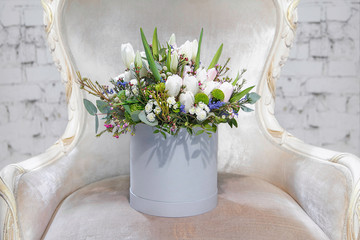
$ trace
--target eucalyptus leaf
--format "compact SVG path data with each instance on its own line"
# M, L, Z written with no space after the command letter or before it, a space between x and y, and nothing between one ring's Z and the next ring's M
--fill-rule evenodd
M195 71L199 68L200 62L200 56L201 48L203 33L203 29L202 27L201 31L198 44L198 48L195 62Z
M220 58L222 52L223 46L223 44L221 44L215 55L212 60L212 61L209 66L208 69L214 68L215 66L218 62Z
M245 106L241 106L241 109L245 112L250 112L254 111L254 110Z
M143 31L141 27L140 29L142 41L144 48L147 60L149 64L149 67L151 71L153 74L154 78L158 81L162 80L158 69L157 68L152 54L150 48Z
M103 101L99 100L97 100L96 103L97 107L101 113L108 114L110 112L110 108L109 104Z
M130 107L129 105L123 105L124 108L126 112L130 114L131 116L131 112Z
M144 111L141 111L138 115L139 119L144 123L150 126L154 126L158 125L158 122L155 118L155 121L153 122L148 121L146 117L146 115Z
M94 116L95 114L96 116L97 110L97 109L95 105L93 103L86 99L83 99L84 105L89 114Z
M205 132L203 131L205 130L200 130L198 131L197 131L195 135L197 136Z
M239 93L233 95L233 97L231 97L230 102L231 103L241 100L242 98L254 88L254 86L252 86L244 90Z
M255 104L261 97L261 96L254 92L250 93L249 92L247 99L248 97L248 103L253 104Z
M99 119L97 115L95 115L95 133L99 132L98 131L99 125Z
M140 122L139 113L142 111L138 110L136 111L135 111L131 113L131 117L134 122Z

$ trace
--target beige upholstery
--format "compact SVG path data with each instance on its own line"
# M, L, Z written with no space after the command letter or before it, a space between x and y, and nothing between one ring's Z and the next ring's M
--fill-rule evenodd
M275 186L261 179L231 174L219 174L219 202L216 209L206 214L185 218L163 218L142 214L130 208L128 198L129 178L125 176L112 178L88 185L70 196L61 204L46 235L44 240L74 239L111 240L118 239L139 240L205 239L209 240L213 239L262 240L272 239L281 240L324 240L329 238L322 231L290 196Z
M42 0L45 14L46 31L51 52L65 84L69 115L69 123L63 136L46 152L23 162L5 167L0 172L0 239L38 240L42 238L55 239L62 234L82 234L78 239L105 239L109 233L124 234L128 231L145 237L155 233L164 239L175 235L169 229L171 224L182 219L164 220L130 211L125 198L126 184L121 177L99 182L104 179L129 174L129 136L123 136L117 140L108 135L98 138L94 137L94 119L85 112L83 98L94 99L81 92L76 82L76 71L102 83L119 73L123 68L120 55L120 43L132 42L135 48L141 48L139 26L143 27L148 36L156 25L162 42L173 32L177 33L179 43L198 37L201 27L205 27L202 50L204 62L209 61L220 43L224 43L223 56L232 57L230 65L233 69L246 68L247 86L257 84L256 91L262 96L256 105L255 112L248 114L240 114L237 130L222 125L219 129L218 169L220 173L238 174L244 177L229 177L225 178L219 206L214 212L182 221L179 234L194 234L199 239L206 239L215 228L208 227L206 217L211 218L211 225L228 218L234 220L217 229L223 240L226 236L238 239L247 234L248 239L262 239L263 235L273 240L295 236L306 236L298 239L324 239L324 234L333 240L345 239L356 240L359 234L360 196L360 159L355 156L310 146L295 138L279 125L274 115L276 81L287 58L296 28L296 7L299 0L136 0ZM147 232L152 224L157 225L160 232ZM136 225L123 228L115 222ZM79 203L82 194L91 194ZM193 230L197 225L202 226L200 231ZM160 6L166 6L170 11L163 11ZM76 218L86 222L80 226ZM86 198L91 202L91 208L87 205ZM131 218L121 218L131 214ZM119 211L126 211L124 216ZM73 206L69 213L69 206Z

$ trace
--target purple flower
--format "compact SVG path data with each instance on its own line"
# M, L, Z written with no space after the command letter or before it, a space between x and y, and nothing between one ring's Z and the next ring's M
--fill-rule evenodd
M185 113L185 105L182 105L181 103L180 107L180 111L183 113Z
M226 102L216 101L218 102L213 102L211 98L208 105L210 109L211 110L218 109L224 105L225 103Z
M117 84L119 86L125 87L128 83L126 82L118 81Z

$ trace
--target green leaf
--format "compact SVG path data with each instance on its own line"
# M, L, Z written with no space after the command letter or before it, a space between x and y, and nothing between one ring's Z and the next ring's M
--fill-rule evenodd
M103 101L99 100L97 100L96 103L97 107L101 113L108 114L110 112L110 108L109 104Z
M193 132L191 128L186 128L187 132L191 135L193 134Z
M97 110L97 109L95 105L93 103L86 99L83 99L84 105L89 114L94 116L95 114L96 116Z
M171 61L171 48L168 44L168 49L166 63L167 71L170 71Z
M254 110L245 106L241 106L241 109L245 112L250 112L254 111Z
M154 76L154 78L158 81L162 80L158 69L157 68L152 54L150 48L143 31L141 27L140 29L142 41L144 48L148 63L149 63L149 67Z
M155 121L153 122L148 121L146 117L146 115L144 111L141 111L138 115L139 119L144 123L150 126L154 126L158 125L158 122L155 118Z
M205 132L203 131L205 130L200 130L198 131L197 131L195 135L197 136Z
M158 46L159 44L157 32L157 28L155 27L153 35L152 46L152 50L154 58L157 60L159 59L159 53L158 53L159 51Z
M133 112L132 111L131 116L132 120L137 123L138 122L140 122L139 113L142 111L138 110Z
M248 103L253 104L255 104L261 97L261 96L254 92L250 93L249 92L247 99L248 99Z
M234 125L237 129L238 125L236 119L233 118L231 121L232 121L233 127Z
M236 77L232 84L234 86L236 86L236 84L240 78L240 73L238 72Z
M209 69L213 68L218 62L222 52L223 46L223 44L221 44L214 57L213 58L213 59L208 68Z
M95 115L95 133L99 132L98 131L99 125L99 119L97 115Z
M161 132L159 130L155 130L153 133L155 134Z
M124 108L126 112L130 114L131 116L131 112L130 107L129 105L123 105Z
M166 134L162 131L159 132L163 135L164 139L168 138L167 137Z
M198 44L198 48L195 62L195 71L199 68L200 62L200 56L201 48L203 33L203 29L202 27L201 31Z
M242 98L254 88L256 86L251 86L253 87L250 87L244 90L239 93L234 94L231 98L230 100L230 104L231 103L241 100L241 98Z

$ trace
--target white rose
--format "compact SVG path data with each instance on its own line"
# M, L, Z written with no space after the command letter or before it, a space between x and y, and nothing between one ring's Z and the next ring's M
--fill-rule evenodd
M165 88L168 92L169 96L171 96L175 97L179 94L182 84L182 80L180 76L176 75L172 75L171 77L170 75L165 83Z
M199 87L198 80L193 76L186 75L184 78L183 83L184 86L185 84L185 90L188 91L192 92L195 97L196 93L198 93L199 89Z
M181 104L185 106L185 111L186 113L190 111L188 110L193 106L195 101L193 93L189 91L185 91L187 92L180 94L180 100Z
M198 106L197 108L196 106L195 113L198 114L202 111L204 110L202 108Z
M130 79L130 84L134 85L138 85L138 80L136 79L132 79L131 81Z
M206 105L205 105L204 109L208 114L210 111L210 110L208 106Z
M146 116L146 117L148 121L153 122L155 121L155 117L156 117L154 113L151 113Z
M224 82L224 84L223 82L219 88L221 90L222 90L225 96L223 101L226 102L228 102L233 92L233 88L232 84L231 84L228 82Z
M134 62L135 54L132 45L130 43L126 43L121 45L121 53L122 59L124 63L127 68L130 68L130 64Z
M207 96L210 96L211 92L219 86L219 82L216 82L210 81L205 83L205 87L203 91Z
M206 105L202 102L199 102L198 105L201 109L204 109Z
M201 111L197 113L197 117L196 118L200 121L201 121L205 120L207 115L206 111L202 110Z

